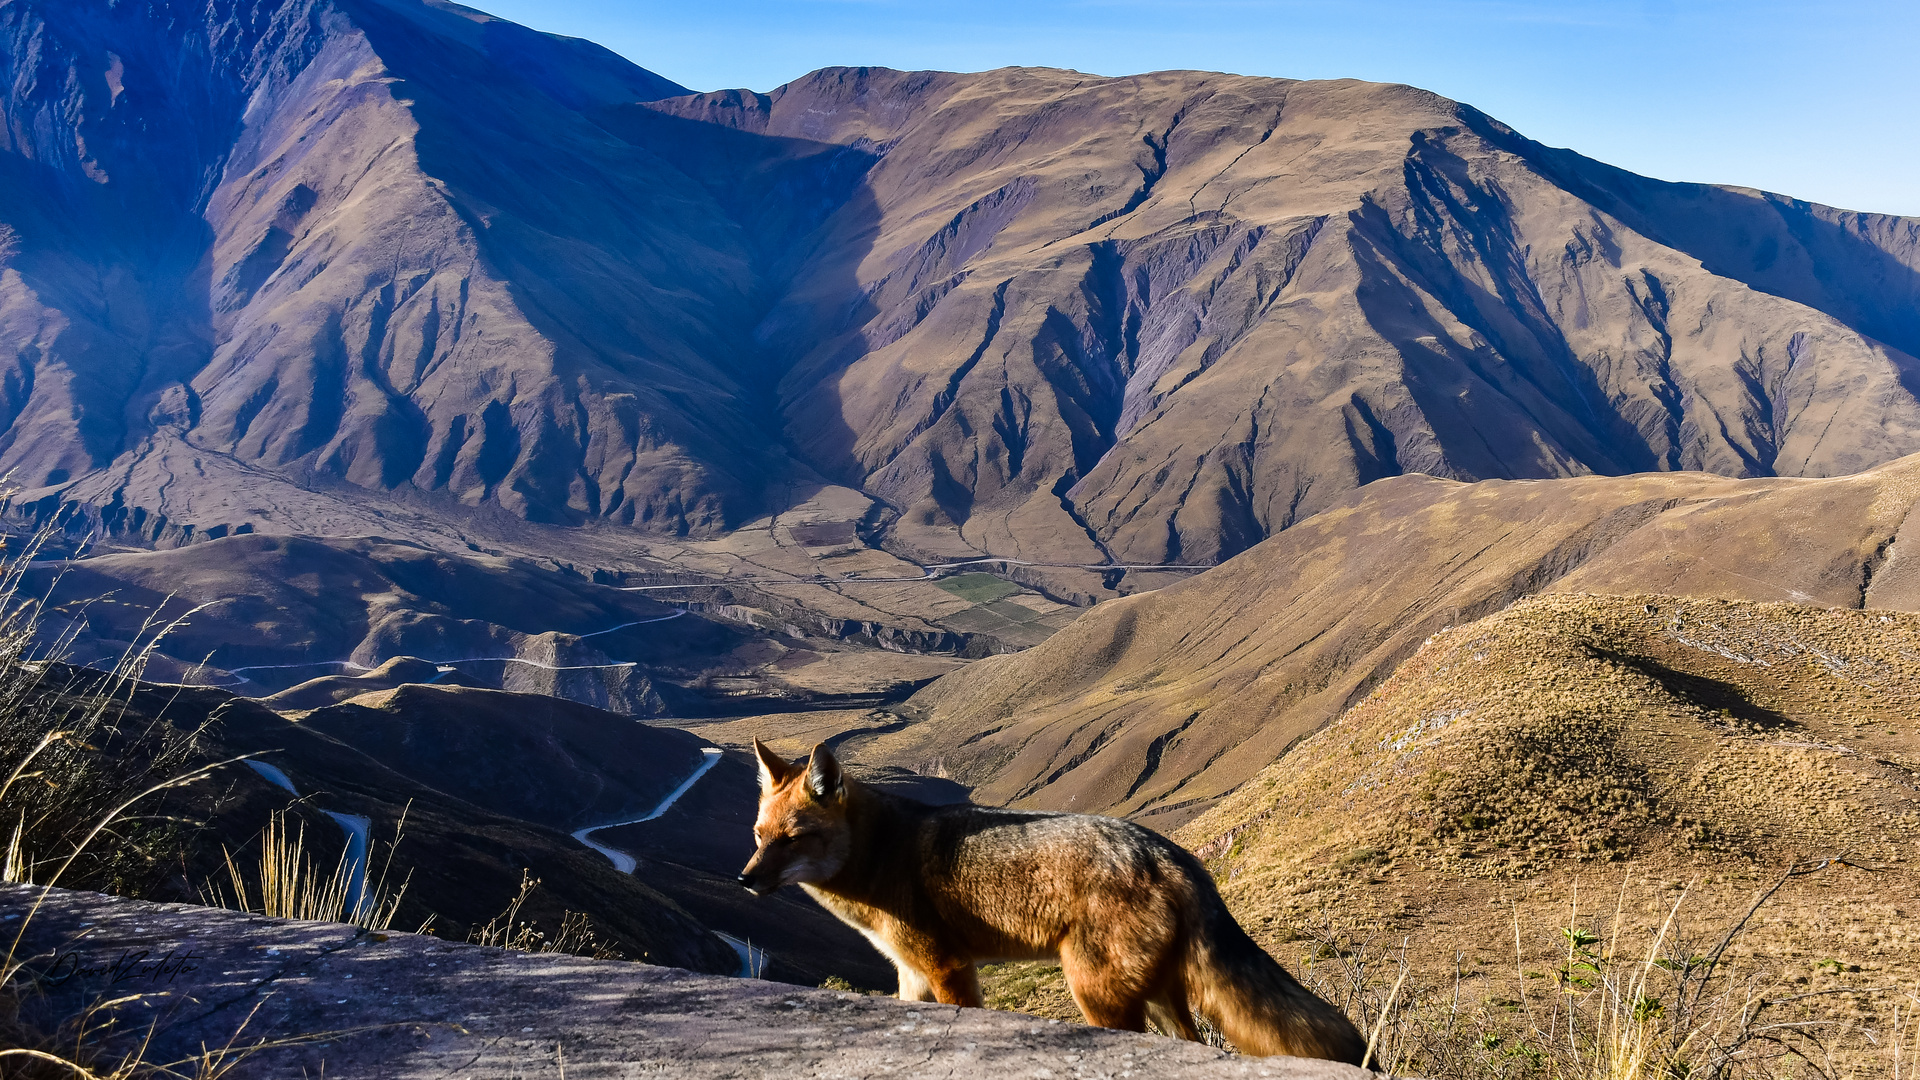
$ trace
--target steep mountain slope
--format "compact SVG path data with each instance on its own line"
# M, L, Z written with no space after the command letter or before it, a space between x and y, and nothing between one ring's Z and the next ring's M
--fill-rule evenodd
M866 194L827 221L796 284L759 331L788 356L781 392L792 440L818 468L905 510L897 536L909 549L1143 562L1216 561L1296 522L1371 479L1408 471L1466 480L1690 469L1733 475L1838 475L1919 450L1920 221L1844 213L1747 191L1658 183L1532 143L1472 109L1413 88L1342 81L1301 83L1180 71L1113 80L1032 68L967 75L831 69L762 96L728 92L628 108L765 135L872 148ZM746 200L762 181L749 170L707 180ZM849 275L863 287L855 298L834 290Z
M450 4L417 0L284 0L272 4L114 3L10 3L0 24L0 65L7 75L6 218L15 239L0 290L10 352L8 430L0 461L27 482L100 506L114 527L153 532L156 518L326 533L342 501L302 490L338 487L346 496L402 488L442 495L441 514L484 503L539 521L601 516L678 531L719 528L758 484L762 446L745 392L737 331L750 282L735 228L669 166L594 127L581 110L684 91L591 44L543 36Z
M25 488L13 503L165 543L237 531L400 535L448 547L536 524L632 526L655 538L724 534L823 477L878 496L858 537L912 556L992 554L1068 564L1214 562L1304 519L1368 480L1408 471L1460 479L1698 469L1738 476L1844 474L1919 450L1920 224L1729 189L1657 183L1532 143L1472 109L1408 87L1170 72L1115 80L1033 68L960 75L828 68L773 92L693 95L591 44L538 34L441 0L14 1L0 11L0 332L0 466Z
M1424 476L1385 479L1228 562L1178 586L1101 605L1043 644L1021 654L986 659L928 686L905 705L920 722L858 744L855 757L939 771L976 787L982 801L1131 814L1169 829L1248 780L1302 739L1362 698L1429 637L1537 592L1632 593L1785 601L1845 608L1920 610L1920 563L1906 525L1920 494L1920 456L1856 476L1833 479L1729 479L1693 474L1462 484Z

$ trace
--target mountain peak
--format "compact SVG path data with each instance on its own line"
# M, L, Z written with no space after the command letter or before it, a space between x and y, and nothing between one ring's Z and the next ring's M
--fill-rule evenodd
M1736 476L1841 474L1920 450L1920 241L1909 221L1643 178L1531 142L1473 109L1409 86L1172 71L1114 78L1032 67L971 74L825 68L767 94L694 94L587 42L542 34L461 6L424 0L296 0L224 14L181 2L145 5L14 3L0 17L8 77L4 225L17 236L0 288L0 319L9 331L0 459L39 499L72 506L113 530L377 531L392 512L423 522L609 524L667 536L717 535L763 513L781 485L839 483L877 500L876 536L900 552L936 557L995 554L1071 564L1215 562L1288 527L1371 480L1410 471L1463 479L1696 469Z

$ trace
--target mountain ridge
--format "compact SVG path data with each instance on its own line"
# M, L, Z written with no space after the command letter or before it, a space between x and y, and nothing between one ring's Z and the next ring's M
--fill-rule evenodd
M1179 585L1098 605L1054 637L1024 652L981 660L924 688L899 709L913 723L853 743L852 759L905 766L966 782L984 802L1128 815L1173 829L1287 755L1290 748L1364 700L1433 634L1495 613L1533 594L1665 595L1901 611L1920 610L1920 576L1905 527L1920 496L1920 455L1860 475L1825 479L1729 479L1695 473L1466 484L1415 475L1378 481L1307 521Z
M1172 72L1113 78L1029 67L968 74L828 67L770 92L691 93L593 45L538 33L438 0L298 0L234 7L165 0L138 11L89 2L12 4L0 27L9 84L0 183L16 195L0 282L0 322L20 345L1 357L0 464L22 479L16 509L70 513L146 544L250 530L331 535L393 531L442 547L535 525L628 529L640 545L727 534L774 506L783 487L836 482L874 501L866 542L921 561L981 554L1082 564L1218 562L1304 519L1370 480L1411 471L1465 480L1692 469L1739 476L1848 474L1920 450L1920 221L1644 178L1530 141L1475 109L1409 86Z

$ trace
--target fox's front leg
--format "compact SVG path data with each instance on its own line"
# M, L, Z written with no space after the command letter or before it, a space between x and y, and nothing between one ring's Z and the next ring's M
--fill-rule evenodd
M903 962L896 962L898 981L898 999L905 1001L913 1001L928 1002L936 1000L930 979L919 970Z
M984 1001L978 980L977 968L972 962L965 962L943 967L930 974L933 999L940 1003L968 1007L983 1007Z
M900 1000L929 1002L970 1007L981 1007L985 1002L978 983L977 968L971 962L961 963L931 964L932 971L924 971L901 964L897 965Z

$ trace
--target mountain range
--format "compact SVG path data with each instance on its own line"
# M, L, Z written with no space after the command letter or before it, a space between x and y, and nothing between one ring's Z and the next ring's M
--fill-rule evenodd
M1920 618L1920 219L1836 209L1746 188L1658 181L1535 142L1472 107L1409 86L1171 71L1115 78L1038 67L962 73L828 67L770 91L693 92L592 43L537 32L444 0L0 0L0 603L36 694L76 700L130 670L117 729L172 732L220 772L159 898L204 902L266 850L263 823L292 820L322 865L380 847L413 876L401 921L459 938L523 917L546 933L591 925L599 948L655 963L857 989L891 985L891 965L818 906L790 894L756 902L733 879L753 847L754 739L794 758L825 742L862 778L928 799L1124 815L1188 846L1255 939L1380 1032L1357 973L1399 971L1415 1012L1466 996L1499 1023L1547 970L1571 974L1581 877L1622 861L1620 913L1699 881L1706 913L1675 921L1681 978L1768 865L1815 858L1878 875L1795 900L1754 950L1802 1000L1840 991L1819 980L1857 962L1910 984L1915 890L1903 862L1920 809ZM982 972L992 1003L1078 1018L1061 978L1011 964ZM1475 1044L1488 1062L1522 1053L1496 1023ZM1850 1031L1901 1028L1856 999ZM1517 1000L1488 976L1510 948Z
M20 510L73 519L133 542L169 544L238 532L394 536L445 548L512 535L555 550L594 535L641 555L654 540L720 536L773 510L793 487L853 489L866 499L861 541L919 560L989 555L1073 564L1214 564L1386 477L1417 473L1458 481L1694 470L1740 477L1844 475L1920 449L1920 220L1832 209L1754 190L1655 181L1533 142L1473 108L1406 86L1172 72L1113 79L1042 68L955 74L826 68L772 91L694 94L590 43L538 33L441 0L15 0L0 9L0 458Z

